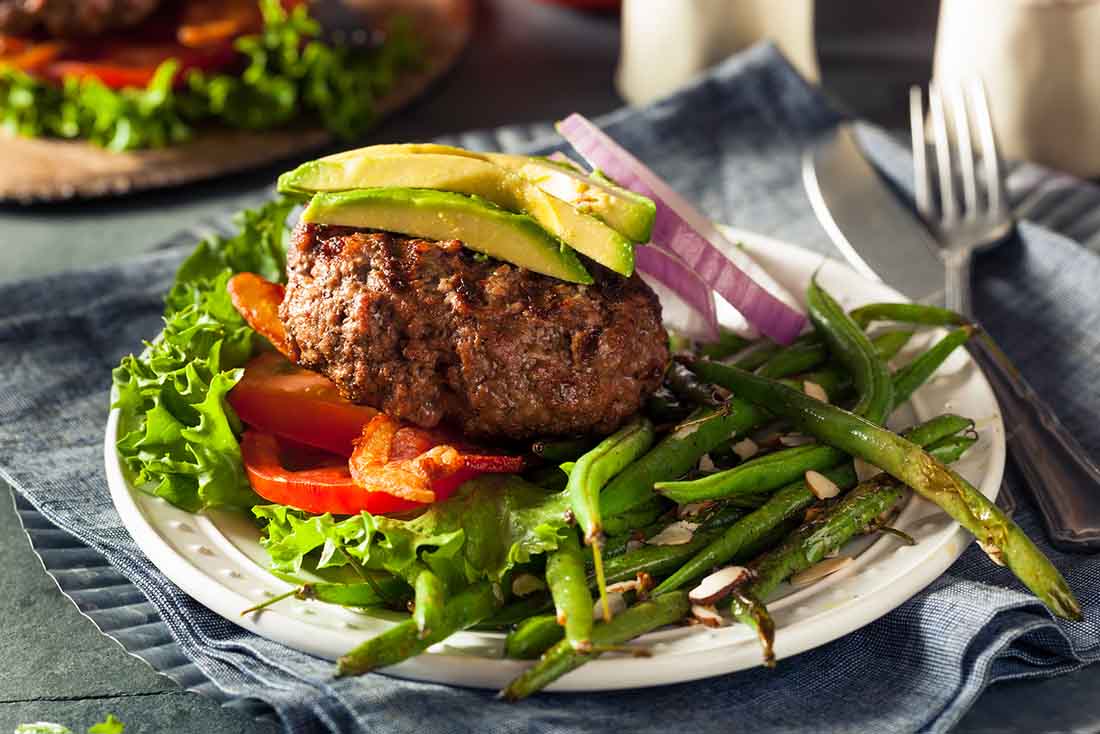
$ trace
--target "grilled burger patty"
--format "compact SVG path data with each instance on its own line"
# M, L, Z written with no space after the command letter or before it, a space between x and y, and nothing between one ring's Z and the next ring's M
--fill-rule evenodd
M475 254L456 241L436 242L344 227L299 224L288 255L288 287L279 313L301 364L329 376L349 400L378 407L388 414L427 428L447 421L469 434L514 437L611 431L639 410L645 397L658 387L670 355L657 297L637 275L627 279L591 263L594 286L574 285Z
M97 35L109 30L129 27L142 21L160 4L160 0L0 0L0 32L19 35L30 32L41 26L53 37L69 37Z

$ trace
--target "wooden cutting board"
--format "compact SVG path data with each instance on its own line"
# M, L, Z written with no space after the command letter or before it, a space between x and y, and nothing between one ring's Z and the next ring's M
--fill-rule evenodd
M324 129L299 125L265 132L254 132L215 127L200 129L190 141L166 148L117 153L80 141L15 137L0 133L0 200L32 203L107 196L185 183L251 168L318 149L334 140ZM454 65L471 37L475 11L473 0L352 0L348 3L376 18L390 11L411 16L427 51L424 68L400 77L391 93L378 102L378 120L391 115L425 92L429 85Z

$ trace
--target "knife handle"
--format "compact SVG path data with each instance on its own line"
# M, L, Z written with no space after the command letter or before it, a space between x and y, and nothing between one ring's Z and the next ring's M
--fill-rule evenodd
M1060 549L1079 552L1100 550L1100 469L1086 454L1083 448L1029 384L1007 356L986 332L968 347L975 361L987 377L1000 404L1006 430L1006 439L1010 455L1021 472L1038 506L1050 540Z

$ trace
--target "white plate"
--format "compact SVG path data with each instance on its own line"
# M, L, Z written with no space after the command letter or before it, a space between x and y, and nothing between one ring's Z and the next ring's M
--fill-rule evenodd
M389 624L367 615L322 603L286 599L261 614L241 618L239 611L291 587L268 573L257 529L243 516L218 511L194 516L133 488L126 479L115 449L118 414L113 410L107 424L105 444L106 471L114 503L138 545L167 577L215 613L256 633L302 651L333 660ZM769 606L777 624L776 657L785 658L832 641L875 620L914 595L947 569L971 541L968 534L930 503L915 497L906 505L895 525L919 541L915 547L904 546L891 536L855 541L843 552L857 556L855 562L817 584L794 592L784 587ZM757 666L761 659L757 640L742 626L713 629L682 627L655 632L641 639L653 656L633 659L608 654L561 678L550 691L607 690L652 686L692 680ZM983 375L961 350L913 399L915 415L924 418L949 410L975 419L981 440L956 467L990 499L999 490L1006 456L1003 425L994 396ZM394 676L474 687L501 688L528 665L501 657L503 635L494 633L459 633L420 656L386 671ZM819 281L849 308L869 302L903 300L893 289L860 276L842 264L806 250L749 233L735 232L752 256L792 293L801 294L813 273L820 268ZM931 342L931 334L903 353L903 358Z

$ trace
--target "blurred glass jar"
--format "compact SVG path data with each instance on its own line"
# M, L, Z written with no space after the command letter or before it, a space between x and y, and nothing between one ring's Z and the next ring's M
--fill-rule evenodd
M622 47L616 82L620 93L631 103L640 104L673 91L707 68L733 53L764 39L774 41L802 74L812 81L818 78L818 69L814 41L813 10L815 0L622 0Z
M970 76L979 76L984 81L998 138L1005 157L1030 160L1083 177L1100 176L1100 0L942 0L935 55L935 78L946 84Z

